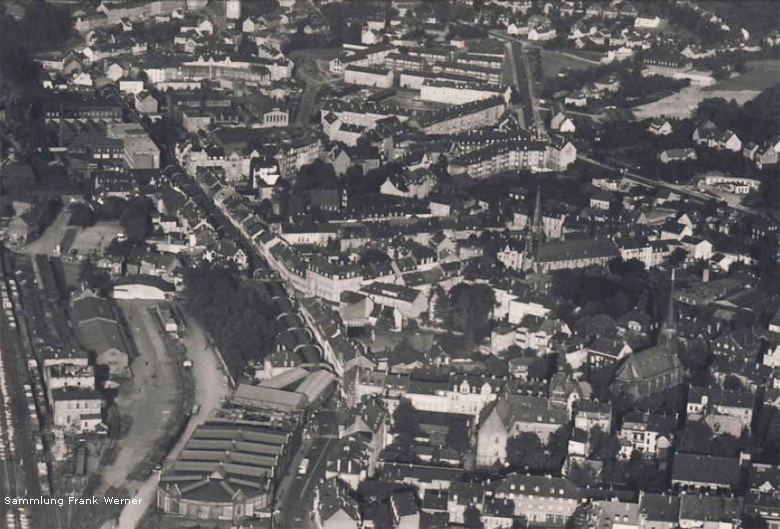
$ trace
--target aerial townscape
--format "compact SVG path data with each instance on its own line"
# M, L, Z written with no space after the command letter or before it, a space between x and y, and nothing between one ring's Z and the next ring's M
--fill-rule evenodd
M780 4L772 0L2 0L0 11L0 528L23 529L780 529Z

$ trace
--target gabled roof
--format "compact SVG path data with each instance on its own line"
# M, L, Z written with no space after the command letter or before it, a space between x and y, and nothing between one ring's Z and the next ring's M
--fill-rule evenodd
M619 381L626 382L640 381L649 379L680 367L679 359L674 355L666 351L664 347L659 346L655 346L645 350L628 356L618 370L615 378Z

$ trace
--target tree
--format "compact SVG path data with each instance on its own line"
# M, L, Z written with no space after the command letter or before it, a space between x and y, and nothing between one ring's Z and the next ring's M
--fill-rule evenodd
M93 226L95 222L95 213L90 205L83 203L78 203L72 209L68 224L73 226L86 227Z
M132 242L143 242L151 231L152 228L151 217L153 206L150 200L146 197L136 197L129 201L123 211L120 218L120 222L123 227L126 238Z
M12 201L7 203L3 204L2 208L0 208L0 217L7 218L14 217L16 213Z
M449 294L441 287L437 285L434 289L435 303L435 312L434 310L435 317L441 324L448 328L452 328L453 306Z
M707 368L711 360L712 355L706 341L700 337L688 342L682 343L679 350L678 356L682 364L693 371L701 371Z
M99 220L119 220L127 204L127 203L124 199L117 197L108 197L102 205L97 209L96 213Z
M452 329L463 332L468 336L478 341L489 332L489 323L495 303L495 293L492 288L484 284L476 284L460 283L451 289L449 293L453 308L452 315Z
M446 439L447 446L459 452L464 453L470 449L471 445L468 429L466 424L461 422L454 422L450 424L447 432Z
M728 374L725 378L723 385L724 389L731 391L743 391L744 387L741 381L738 377L733 374Z
M548 468L559 470L568 454L568 444L571 434L571 429L567 426L562 426L552 433L548 438L546 449L548 456Z
M245 35L241 40L239 44L238 51L239 55L243 57L256 57L258 53L258 47L256 43L253 39L247 38Z
M710 445L713 434L708 425L701 421L688 421L683 429L676 434L676 449L681 452L698 453L706 453L706 449Z
M113 239L105 249L106 255L123 259L127 259L131 257L136 244L128 240L120 241L117 239Z
M671 253L669 259L669 263L674 267L678 267L685 262L688 256L688 252L684 249L678 247Z
M580 487L586 487L591 486L597 483L598 476L596 471L590 466L586 464L573 463L567 475L568 479Z
M540 460L544 460L544 447L538 435L531 432L523 432L516 436L510 437L507 442L507 462L512 466L518 468L525 468L523 467L536 468L539 466Z
M393 430L395 434L405 437L409 439L414 439L420 431L419 422L417 418L417 411L412 404L410 400L402 398L393 414Z
M311 163L301 168L294 183L294 190L299 192L320 189L334 189L338 187L338 179L334 169L331 164L320 159L318 159Z
M473 505L469 505L464 512L464 524L466 528L473 529L482 529L484 525L481 518L481 511L477 507Z
M620 444L617 438L603 431L600 427L596 426L590 430L590 458L602 461L615 459L620 449Z

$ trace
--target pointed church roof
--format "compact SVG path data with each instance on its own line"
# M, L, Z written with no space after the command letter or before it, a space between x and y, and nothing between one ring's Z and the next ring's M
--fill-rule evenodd
M627 382L649 379L674 369L678 369L681 365L677 356L669 351L663 345L656 345L644 351L630 355L618 370L615 378L620 381Z
M620 367L615 376L616 381L627 383L643 380L651 379L664 373L681 368L681 363L677 355L678 345L678 339L674 305L675 270L673 269L671 275L671 282L669 298L669 305L664 323L657 344L643 351L630 355Z

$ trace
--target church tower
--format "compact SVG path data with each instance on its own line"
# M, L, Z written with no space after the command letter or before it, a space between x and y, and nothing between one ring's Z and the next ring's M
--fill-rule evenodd
M537 267L538 254L544 237L544 229L541 204L541 186L539 185L537 190L533 215L530 227L530 234L529 243L526 247L526 258L530 263L536 273Z
M679 342L676 322L674 301L675 283L675 269L672 269L671 276L671 282L668 307L664 323L663 323L658 340L658 345L663 347L668 352L677 355Z

